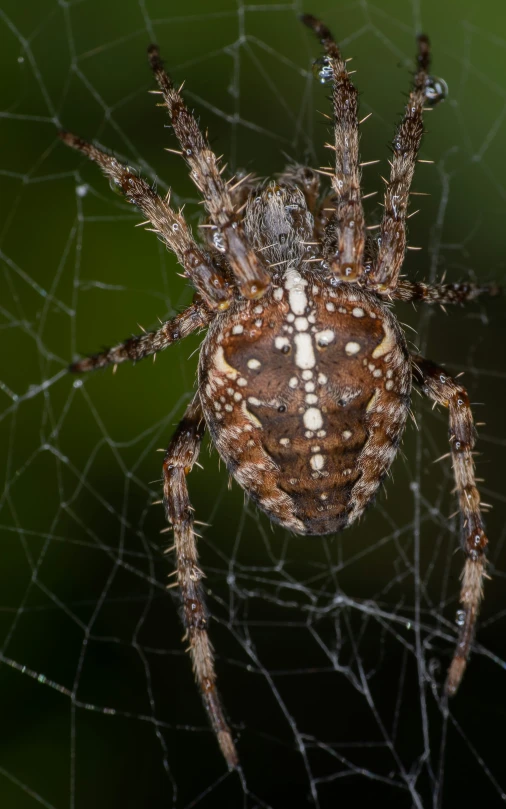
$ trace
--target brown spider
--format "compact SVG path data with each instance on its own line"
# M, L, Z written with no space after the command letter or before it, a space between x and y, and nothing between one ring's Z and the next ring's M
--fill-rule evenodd
M198 245L184 219L142 179L98 148L67 132L59 133L65 143L89 156L143 212L154 230L173 251L197 293L192 305L155 332L146 333L69 366L72 372L83 372L152 355L197 330L209 327L200 352L198 389L167 449L163 466L165 511L174 531L178 581L183 605L183 617L195 674L209 718L229 768L238 766L238 756L218 693L206 610L186 478L197 458L205 426L232 475L269 517L297 534L322 535L341 531L359 517L375 494L396 454L408 414L412 380L435 402L448 407L451 453L461 516L461 542L465 557L460 598L462 613L457 647L447 675L446 694L454 694L461 680L471 646L486 570L486 542L472 455L476 434L466 390L437 365L408 351L405 337L388 304L395 300L461 304L482 294L497 294L496 285L450 284L427 285L399 279L406 248L405 222L411 183L423 132L423 106L436 104L444 95L444 83L429 76L429 42L425 35L418 38L417 70L405 112L394 139L379 239L373 241L365 225L361 199L357 96L338 47L327 27L309 14L301 20L317 34L325 50L319 77L332 82L335 167L324 172L293 164L273 183L260 185L250 175L224 181L218 159L164 69L156 46L149 47L149 60L191 176L205 203L207 246ZM320 195L320 174L330 177L331 189Z

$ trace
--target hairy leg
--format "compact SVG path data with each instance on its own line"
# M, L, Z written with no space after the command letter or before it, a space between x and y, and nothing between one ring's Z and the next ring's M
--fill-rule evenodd
M171 344L184 338L193 332L208 325L213 317L201 304L194 303L183 312L161 326L158 330L131 337L118 345L77 361L68 367L71 372L80 373L107 367L109 365L116 365L128 360L137 361L163 350Z
M335 152L335 169L330 174L332 185L336 200L332 203L335 211L326 229L324 244L324 252L333 272L343 280L356 281L363 273L362 261L365 241L364 218L360 187L359 144L357 106L357 91L351 81L339 48L328 28L311 14L302 15L302 22L314 31L325 49L327 64L324 68L330 69L333 85L334 143L331 147Z
M419 301L427 303L454 304L462 304L474 300L482 295L495 296L500 295L502 291L500 286L494 283L480 285L471 283L436 284L432 285L419 282L413 282L401 280L395 289L383 295L392 300L399 300L404 302Z
M240 212L236 208L228 185L222 177L218 159L200 129L194 116L189 110L164 69L157 46L151 45L148 52L151 67L168 110L173 128L181 146L182 154L190 169L190 176L203 198L211 223L214 227L213 239L216 249L225 254L235 277L242 295L251 299L259 298L264 294L270 284L270 276L260 257L256 254L247 241L242 224Z
M473 453L476 436L468 395L465 388L452 379L445 370L420 356L412 356L414 380L433 401L449 408L449 431L454 473L461 517L461 544L466 558L462 575L460 598L463 615L456 649L448 672L445 689L448 696L455 693L463 676L474 635L476 621L483 594L483 583L486 576L486 560L485 551L488 543L480 507L480 496L476 486Z
M427 93L429 82L429 40L424 34L418 37L417 72L415 76L413 88L408 99L403 117L393 141L390 163L391 169L384 196L384 212L379 233L379 249L371 272L367 277L367 285L379 292L394 290L397 285L399 273L403 263L406 249L406 238L405 227L410 189L423 133L423 108L429 104Z
M172 439L165 456L163 468L164 482L164 503L168 521L172 524L174 533L178 583L183 605L182 615L186 632L184 640L188 640L195 677L211 724L229 768L235 768L238 764L238 758L231 732L225 718L220 698L217 690L213 651L207 630L208 616L202 584L203 573L199 567L191 504L189 500L186 478L196 461L205 425L198 394L189 406Z
M74 134L60 131L59 136L65 144L83 153L90 159L99 165L102 170L121 190L129 201L135 204L148 218L153 227L154 232L160 235L169 249L174 252L185 273L210 309L220 310L228 307L232 294L224 276L213 263L211 258L195 241L181 213L177 213L170 207L168 199L163 199L142 179L114 158Z

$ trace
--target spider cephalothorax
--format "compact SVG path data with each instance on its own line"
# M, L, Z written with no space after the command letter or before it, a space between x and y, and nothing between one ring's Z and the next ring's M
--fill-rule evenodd
M143 334L99 354L75 362L70 370L81 372L151 355L198 329L209 326L200 354L198 389L167 450L164 463L164 505L173 529L184 620L196 678L211 722L229 767L237 767L238 757L217 690L213 657L186 478L197 458L205 426L232 475L270 518L298 534L328 534L343 529L363 513L393 461L407 418L412 380L435 402L449 409L451 452L461 515L461 544L466 557L461 590L460 634L446 682L446 693L455 693L466 665L482 594L486 544L472 454L476 436L466 391L441 368L418 355L409 355L404 335L389 305L394 300L461 304L482 294L495 294L498 287L467 284L428 285L399 279L406 248L406 222L410 187L423 131L423 111L444 97L445 83L429 75L429 39L419 36L415 82L393 142L390 177L386 185L383 218L376 242L367 233L362 206L358 144L357 95L338 47L327 28L309 14L302 21L316 32L325 50L319 77L333 84L334 140L335 165L324 172L297 165L288 167L275 184L260 185L249 175L224 180L218 160L164 69L155 46L149 49L150 62L184 157L207 209L206 246L197 243L184 219L141 178L101 150L70 133L60 133L63 141L89 156L145 214L153 228L175 254L197 293L193 305L155 332ZM320 191L320 174L329 178L331 186Z

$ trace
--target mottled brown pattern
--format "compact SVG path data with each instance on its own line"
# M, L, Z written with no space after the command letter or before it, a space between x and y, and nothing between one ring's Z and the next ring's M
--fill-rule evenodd
M424 106L437 104L447 93L444 82L429 75L429 44L426 36L419 37L415 83L394 141L390 178L386 186L383 220L376 240L366 231L361 202L357 94L338 47L327 27L309 14L302 19L319 36L326 54L318 67L321 81L332 81L334 144L326 144L335 154L335 167L321 170L292 164L272 183L259 183L250 173L224 179L224 169L162 65L156 45L149 48L151 66L183 155L206 209L208 218L200 225L206 247L199 245L182 215L129 168L72 133L61 133L62 141L92 159L148 219L147 223L177 258L196 293L193 305L152 332L132 337L110 349L74 362L68 370L83 372L153 355L198 329L211 326L201 348L198 390L167 450L163 468L165 511L174 531L177 581L181 596L183 621L196 680L211 724L229 769L238 767L239 758L218 692L204 591L186 479L197 457L206 422L215 445L236 480L271 518L297 534L336 533L358 518L373 498L395 456L408 413L412 378L433 401L449 408L451 453L462 519L461 543L466 557L461 590L460 636L445 686L448 694L456 692L469 656L486 573L485 536L472 458L475 434L467 392L441 369L421 357L409 358L403 333L388 305L395 300L428 303L464 303L484 294L497 295L497 285L435 284L399 280L406 246L405 226L412 178L422 135ZM328 176L330 183L320 189L319 175Z
M359 516L374 494L392 462L407 415L412 372L404 338L388 308L374 296L347 286L336 287L309 272L307 315L312 318L307 331L314 339L315 366L305 370L298 367L293 339L297 333L289 322L290 308L286 290L279 286L280 301L274 298L272 292L255 305L247 302L236 303L210 330L202 350L199 378L200 392L206 420L215 443L228 468L251 497L274 519L297 533L322 535L339 531ZM321 413L322 427L312 430L304 426L304 415L311 408ZM328 331L336 336L327 344L319 345L317 335ZM388 335L393 340L386 353L373 357ZM354 355L345 351L350 342L361 347ZM310 466L315 457L324 458L322 469ZM318 402L306 401L308 394ZM239 323L243 331L234 334Z

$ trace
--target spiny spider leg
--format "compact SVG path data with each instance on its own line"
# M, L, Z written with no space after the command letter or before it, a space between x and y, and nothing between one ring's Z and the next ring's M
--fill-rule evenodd
M65 144L83 153L90 159L99 165L102 170L121 190L129 201L139 207L152 224L154 231L162 237L168 248L174 252L185 273L210 309L218 310L228 308L232 293L222 273L214 266L211 258L195 241L182 215L171 209L168 199L163 199L142 179L114 158L74 134L67 132L58 132L59 136Z
M378 238L379 249L371 271L367 278L367 287L373 287L377 292L390 291L396 287L400 270L404 260L406 245L405 225L411 185L423 133L423 108L430 103L427 97L429 58L429 41L426 35L419 35L418 40L417 71L415 75L413 88L408 99L403 118L392 143L393 153L390 161L391 169L384 197L384 211Z
M177 578L183 604L182 615L186 633L184 639L189 641L189 648L196 680L212 726L229 768L234 769L238 764L238 757L230 729L225 719L221 701L217 690L213 651L207 631L208 613L201 581L204 575L198 565L198 557L193 522L193 510L189 500L186 477L190 472L198 456L201 440L205 430L205 423L198 394L187 409L170 443L165 456L163 468L164 482L164 503L167 519L173 525L177 566Z
M339 48L328 28L312 15L306 14L301 17L302 22L314 31L319 38L325 50L333 81L333 94L335 169L331 178L332 186L338 201L334 205L336 211L327 228L323 251L333 271L344 280L355 281L363 274L364 270L362 262L365 242L364 221L360 187L359 144L357 109L357 91L351 81Z
M194 303L183 312L161 326L158 330L129 338L120 344L96 354L77 361L68 367L71 372L80 373L106 367L111 364L116 365L127 360L137 361L161 351L173 343L184 338L193 332L208 325L213 317L200 303Z
M240 291L246 298L254 299L263 296L270 284L270 276L262 261L249 244L244 232L240 213L236 211L228 185L222 178L218 159L202 134L195 118L190 112L163 67L157 46L151 45L148 51L151 67L164 99L164 104L168 109L174 131L181 145L183 156L189 166L191 178L202 195L212 224L215 226L214 241L215 248L226 256L232 271L237 280Z
M414 380L431 399L449 409L449 431L454 474L459 500L461 519L461 542L466 558L462 576L460 599L462 607L462 618L459 622L460 629L456 649L449 669L445 686L446 693L451 696L456 692L461 681L467 662L474 634L476 621L483 594L483 580L487 577L485 552L488 541L484 531L484 525L480 508L480 496L476 486L473 453L476 436L468 395L465 388L452 379L444 369L416 354L412 359Z
M502 291L500 286L494 283L480 285L466 282L445 284L426 284L422 282L412 282L403 280L398 282L397 287L386 296L393 300L400 300L404 302L419 301L426 303L455 304L462 304L474 300L482 295L495 296L500 295Z

